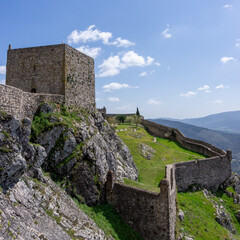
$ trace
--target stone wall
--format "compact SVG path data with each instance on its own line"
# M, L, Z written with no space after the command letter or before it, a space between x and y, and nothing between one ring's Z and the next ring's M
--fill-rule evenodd
M187 149L204 155L209 157L216 156L220 156L226 154L225 151L221 150L210 144L202 141L188 138L184 136L182 132L177 129L169 127L159 124L146 120L142 120L142 124L153 136L170 139L171 140L179 142L183 147Z
M190 161L179 163L173 164L175 170L176 184L179 191L186 191L192 186L196 185L206 189L216 191L220 185L224 183L231 175L231 165L232 155L230 149L226 152L211 145L205 142L185 137L179 130L174 128L168 127L146 120L142 120L142 123L151 134L157 137L166 138L177 142L187 149L200 153L211 158L202 159L195 161Z
M183 162L174 164L175 166L175 170L176 184L178 188L178 191L185 191L194 186L198 186L202 188L205 188L212 191L217 191L220 186L231 176L231 152L228 150L227 154L210 158L194 161Z
M55 103L60 104L64 103L64 97L63 95L51 94L41 94L24 92L21 90L17 88L10 86L0 84L0 110L4 111L13 115L20 119L26 117L30 117L28 118L32 119L39 105L43 102L51 102Z
M176 205L176 190L173 166L170 165L166 167L166 177L160 183L160 193L151 192L146 190L139 189L120 183L115 183L114 180L113 173L109 172L107 176L106 190L108 203L114 206L122 217L124 221L130 225L134 229L145 239L150 240L156 239L167 240L174 240L175 238Z
M91 110L95 109L95 84L94 61L92 58L65 44L57 44L59 45L42 46L38 47L15 49L9 49L7 59L6 85L9 85L20 89L26 92L36 91L36 93L65 95L65 102L67 106L87 108Z
M0 84L0 110L12 114L17 118L21 118L22 114L22 101L23 91L17 88Z
M37 110L39 105L44 102L49 102L59 104L64 104L65 102L65 98L63 95L53 94L39 94L29 93L23 92L22 109L22 117L27 117L31 119L32 119Z
M65 44L61 44L57 45L45 46L26 48L16 49L8 49L7 60L6 85L13 86L22 90L25 92L31 92L32 89L36 89L36 93L53 94L59 94L64 95L65 91L64 53Z
M76 106L80 105L81 107L86 108L95 109L95 81L94 64L94 60L90 57L71 47L67 45L63 45L65 46L65 53L66 75L66 88L65 86L66 104L69 106Z

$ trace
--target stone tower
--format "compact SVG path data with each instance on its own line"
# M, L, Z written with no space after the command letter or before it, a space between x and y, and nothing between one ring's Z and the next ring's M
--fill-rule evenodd
M7 62L6 85L12 86L20 89L25 92L30 92L40 94L59 94L65 96L65 104L68 106L79 106L92 109L95 107L95 85L94 60L90 57L65 44L54 45L16 49L9 48L7 56Z

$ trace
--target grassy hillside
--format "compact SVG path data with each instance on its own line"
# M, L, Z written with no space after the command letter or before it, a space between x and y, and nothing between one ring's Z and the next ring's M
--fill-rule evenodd
M176 121L165 120L161 119L152 119L151 121L167 126L179 129L184 135L190 138L197 139L207 142L219 148L224 150L231 149L233 154L233 158L237 160L240 160L240 134L234 134L216 131L211 130L209 129L203 128L188 124ZM233 170L234 172L239 173L240 173L239 167L235 164L233 166L232 164Z
M240 204L233 204L233 198L227 196L225 192L219 192L205 196L202 191L194 192L178 193L178 197L179 207L185 213L184 220L180 224L180 232L184 235L193 237L194 240L214 240L219 239L223 240L228 239L240 239L240 225L238 221L235 216L235 214L240 208ZM218 224L216 220L217 214L217 208L224 212L228 215L232 228L235 233L234 235L228 230L219 224ZM230 191L234 191L232 188Z
M165 172L165 166L172 163L192 160L205 158L204 156L185 149L175 142L165 139L159 138L155 138L145 131L145 129L141 127L136 128L132 125L118 125L117 127L118 135L125 143L128 147L133 157L133 159L139 171L139 183L133 182L135 181L126 180L126 183L142 188L146 188L150 190L159 192L158 183L159 185L160 180L164 178ZM152 155L152 159L148 159L143 154L141 150L143 145L145 147L150 147L150 155Z
M177 222L177 236L181 235L181 239L189 239L186 237L190 237L195 240L211 240L220 239L218 240L233 239L240 240L240 225L236 217L236 212L240 210L240 204L234 204L234 201L232 197L228 197L225 192L218 192L213 194L209 192L207 196L201 191L196 192L190 192L178 193L178 208L184 212L184 220ZM183 148L176 143L165 139L155 138L149 134L142 128L135 129L135 126L125 125L117 125L117 133L129 148L135 163L139 170L139 182L125 180L127 184L142 188L159 192L158 184L164 176L165 165L176 162L186 161L194 159L204 158L205 157L190 151ZM232 229L232 232L218 223L216 220L219 211L222 211L227 217ZM148 159L142 155L139 147L141 144L145 144L151 147L155 152L151 160ZM235 192L232 187L227 190L233 192Z

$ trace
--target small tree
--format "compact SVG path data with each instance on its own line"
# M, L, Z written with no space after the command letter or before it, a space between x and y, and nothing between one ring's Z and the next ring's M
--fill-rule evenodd
M116 121L115 117L108 117L107 120L111 125L115 126L116 122L117 124L117 119Z
M140 125L141 120L140 116L137 115L133 115L133 121L135 125L136 123L136 128L139 123Z
M138 107L137 108L136 115L139 116L140 116L140 113Z
M121 123L125 123L124 122L126 118L126 116L124 115L118 115L117 117L116 115L116 119Z
M127 118L126 116L125 123L128 123L129 125L133 122L133 118L130 116L128 116Z

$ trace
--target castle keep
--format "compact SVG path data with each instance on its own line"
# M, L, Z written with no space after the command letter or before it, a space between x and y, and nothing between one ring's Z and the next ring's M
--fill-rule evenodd
M6 85L0 85L0 108L7 112L11 113L20 118L27 117L32 118L37 107L41 102L46 101L58 103L63 103L68 106L79 106L84 108L93 109L95 108L95 86L94 59L65 44L59 44L57 45L43 46L37 47L14 49L9 48L7 58L7 62Z

